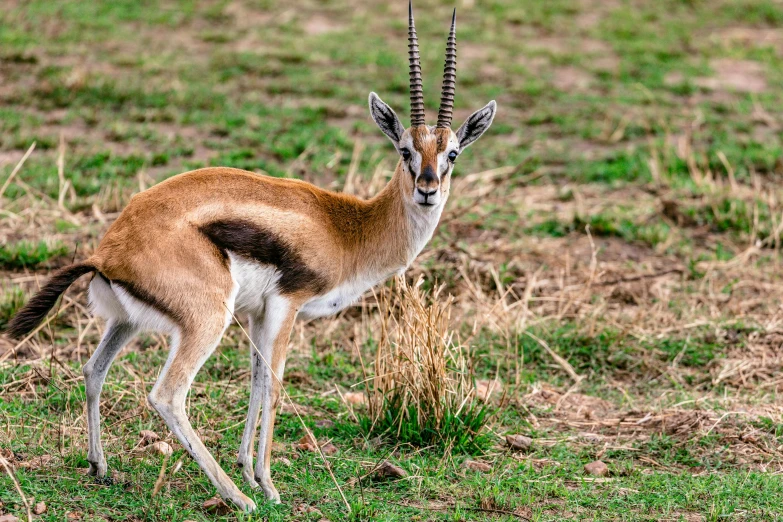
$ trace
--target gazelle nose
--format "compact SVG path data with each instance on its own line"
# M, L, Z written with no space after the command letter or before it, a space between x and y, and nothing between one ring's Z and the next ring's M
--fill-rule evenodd
M429 196L433 196L437 191L437 189L436 189L429 191L425 191L420 188L417 188L418 193L424 197L425 201L427 200Z
M428 184L437 182L437 177L435 174L435 169L430 165L424 166L424 168L418 180Z

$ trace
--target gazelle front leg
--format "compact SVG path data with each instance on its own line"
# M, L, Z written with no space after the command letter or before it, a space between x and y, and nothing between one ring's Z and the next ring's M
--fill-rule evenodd
M264 335L265 329L265 318L263 313L257 317L251 317L249 327L251 344L250 348L251 364L251 385L248 412L241 443L238 454L237 463L242 469L242 475L246 483L256 490L260 485L255 480L254 475L252 450L263 396L263 365L262 354L267 360L271 361L272 344L275 339L267 340Z
M261 351L262 359L258 368L262 376L261 381L263 409L260 428L258 452L254 475L267 499L279 503L281 498L271 479L270 462L276 409L279 403L280 392L290 334L298 311L298 304L291 299L281 296L273 296L267 300L264 318L265 327L263 334L265 351Z

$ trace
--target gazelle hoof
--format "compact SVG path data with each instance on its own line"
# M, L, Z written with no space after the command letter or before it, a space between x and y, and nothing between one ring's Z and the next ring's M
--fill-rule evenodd
M245 468L242 472L242 476L245 482L251 488L257 491L260 487L259 483L257 482L255 478L252 470Z
M257 475L255 478L260 485L260 487L263 491L266 499L271 502L275 504L279 504L281 503L279 494L275 487L272 483L270 479L265 480L260 478Z
M105 477L107 470L107 464L105 460L100 461L96 462L89 461L89 466L88 475L94 476L98 478L102 478Z
M235 497L230 499L239 509L246 513L254 512L256 510L256 506L255 502L245 495L241 493Z

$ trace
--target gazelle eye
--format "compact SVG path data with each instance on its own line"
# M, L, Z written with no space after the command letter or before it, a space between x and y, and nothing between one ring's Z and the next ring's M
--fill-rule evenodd
M400 151L402 158L406 161L410 159L411 155L410 151L408 149L404 148Z
M457 151L452 150L448 155L448 159L452 162L456 162L455 161L458 155Z

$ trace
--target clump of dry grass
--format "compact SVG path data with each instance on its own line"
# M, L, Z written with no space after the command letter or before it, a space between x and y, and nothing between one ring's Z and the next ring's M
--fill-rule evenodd
M478 398L472 377L468 350L448 327L453 297L440 301L438 289L430 295L422 289L423 278L411 286L401 278L378 297L381 329L377 345L373 376L367 380L368 416L361 422L368 433L389 436L397 442L408 443L418 446L436 446L452 450L474 453L483 449L490 440L485 428L490 415L489 406Z

